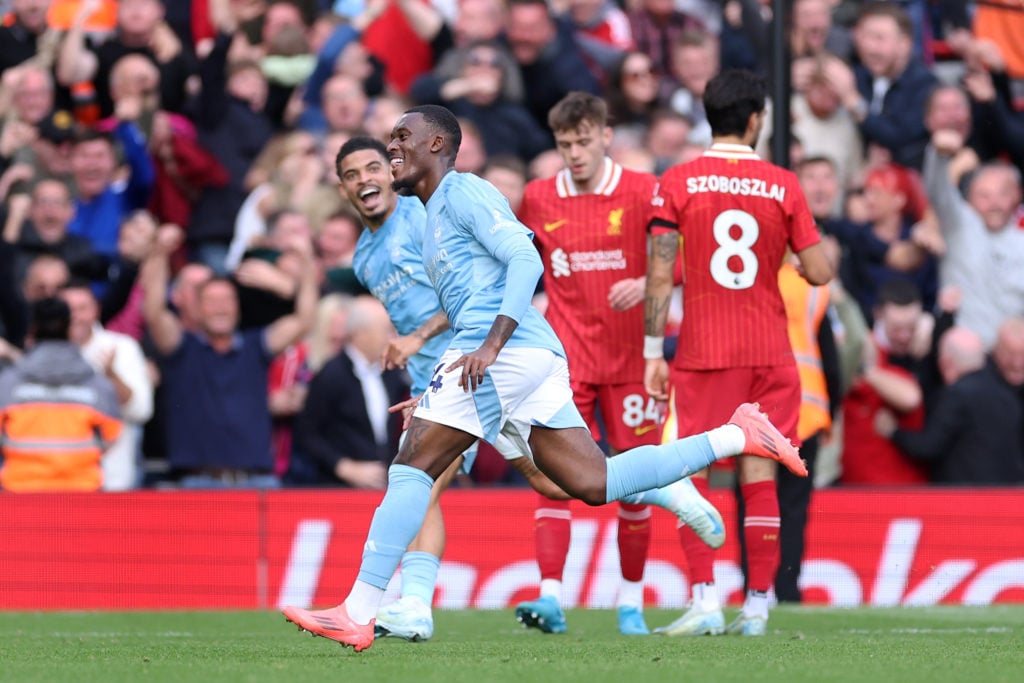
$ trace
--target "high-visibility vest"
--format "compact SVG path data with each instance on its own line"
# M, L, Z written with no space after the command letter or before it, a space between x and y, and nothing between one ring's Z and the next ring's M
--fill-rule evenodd
M798 368L801 385L802 397L797 431L799 438L803 440L831 427L828 392L818 341L818 331L826 313L829 299L827 286L812 286L799 274L795 266L787 263L779 269L779 285L787 316L789 337Z

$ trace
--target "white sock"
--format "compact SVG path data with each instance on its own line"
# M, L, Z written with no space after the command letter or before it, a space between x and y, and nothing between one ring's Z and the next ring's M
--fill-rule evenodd
M717 459L721 459L737 455L742 453L746 440L741 428L736 425L728 424L706 432L713 452Z
M721 606L715 583L709 582L707 583L697 583L692 586L692 605L702 611L707 612L721 609Z
M358 624L368 624L376 615L385 591L364 581L356 580L348 597L344 602L349 616Z
M643 581L628 581L623 579L620 586L618 601L618 607L635 607L642 610L643 606Z
M754 591L750 590L747 594L742 610L743 617L759 617L768 620L768 596L767 592Z
M540 593L541 597L550 596L554 598L559 605L561 605L562 585L562 581L555 579L542 579L540 586Z

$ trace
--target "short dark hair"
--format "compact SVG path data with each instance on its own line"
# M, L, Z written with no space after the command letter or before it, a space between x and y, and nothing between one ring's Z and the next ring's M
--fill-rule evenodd
M81 127L76 129L72 139L73 146L77 146L81 144L98 141L103 141L114 147L115 142L113 136L109 133L86 127Z
M386 162L389 158L386 145L381 141L375 138L364 135L359 135L351 138L344 142L340 148L335 160L335 169L340 179L341 176L341 165L343 160L349 155L359 151L368 150L373 150L378 152Z
M88 280L78 276L73 276L60 287L60 291L71 290L85 290L92 294L93 294L92 283Z
M32 304L31 315L32 325L31 323L32 335L36 341L60 340L65 341L69 339L70 317L70 310L66 302L56 297L49 297L37 301Z
M607 125L608 117L608 108L606 102L601 98L589 93L580 91L572 91L556 103L549 112L547 119L549 127L555 132L576 130L586 121L599 128L603 128Z
M905 306L922 303L923 299L919 287L913 282L903 278L896 278L885 282L878 288L877 303L879 307L888 304L899 306Z
M451 157L454 159L457 154L461 144L462 134L459 122L455 115L448 109L440 105L426 104L411 108L405 113L417 113L421 115L430 127L439 132L445 137Z
M863 4L857 16L857 24L870 17L888 17L894 20L900 32L905 36L909 38L913 36L913 24L907 12L897 3L890 2L886 0L872 0Z
M744 135L750 116L761 112L765 109L766 93L766 85L764 79L750 71L741 69L727 69L722 71L708 82L703 98L706 115L714 136L735 135Z

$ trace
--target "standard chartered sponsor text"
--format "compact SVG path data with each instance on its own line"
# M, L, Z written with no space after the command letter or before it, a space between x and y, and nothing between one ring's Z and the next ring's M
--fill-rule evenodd
M626 269L626 260L621 249L603 250L569 253L570 269L575 272L614 270Z

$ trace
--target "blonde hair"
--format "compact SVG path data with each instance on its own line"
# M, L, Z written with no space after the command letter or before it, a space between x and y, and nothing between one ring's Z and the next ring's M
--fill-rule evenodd
M313 326L308 338L307 364L311 372L317 373L334 354L328 335L331 323L334 318L338 313L343 311L347 312L353 303L353 297L346 295L334 293L324 296L318 303Z

